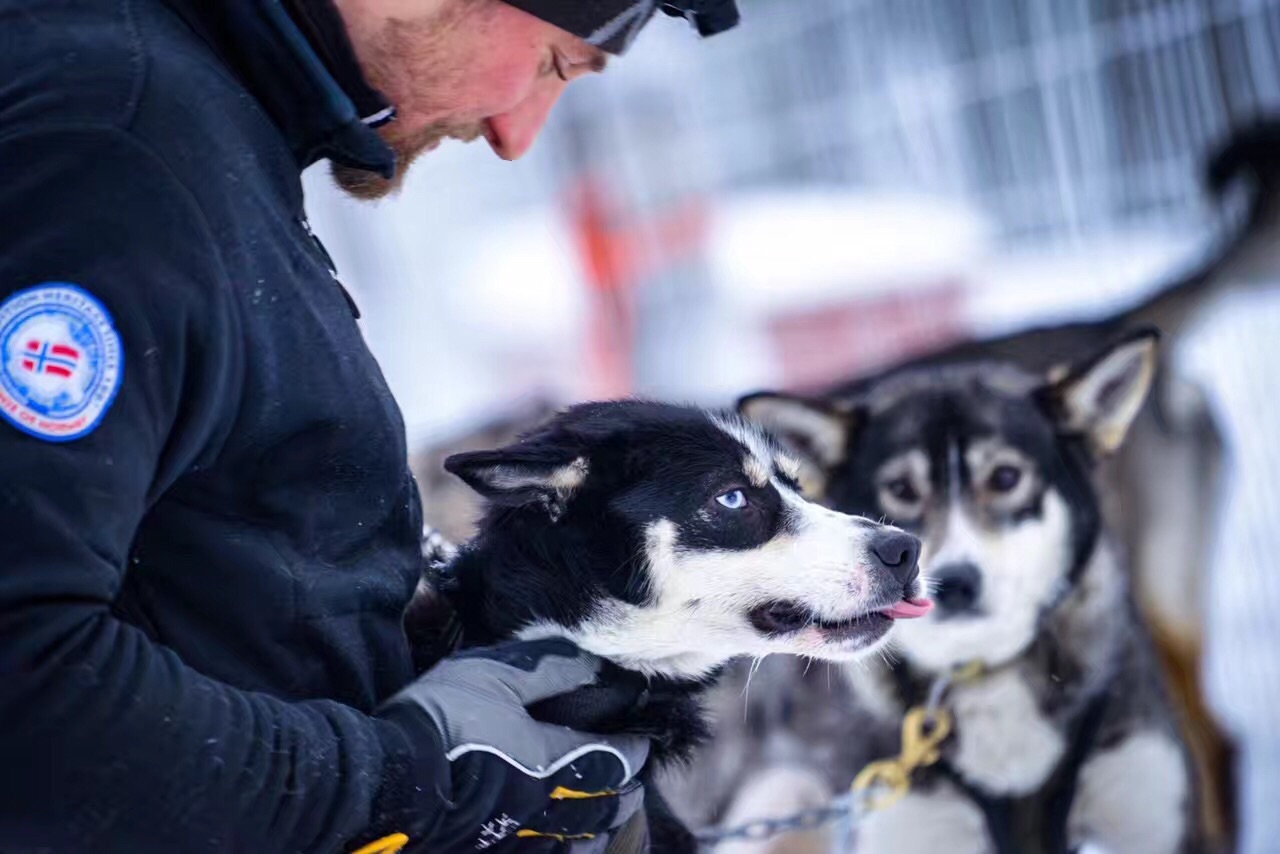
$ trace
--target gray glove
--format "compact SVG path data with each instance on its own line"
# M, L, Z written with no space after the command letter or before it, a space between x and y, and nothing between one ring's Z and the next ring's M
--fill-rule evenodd
M425 739L443 748L444 757L423 756L433 766L448 761L448 791L429 793L447 801L423 836L410 840L411 850L468 851L513 847L519 850L552 850L572 843L575 851L602 848L609 831L623 825L641 805L644 792L636 777L648 755L648 739L628 736L596 736L533 720L526 706L595 683L602 662L563 640L542 640L471 650L444 660L386 703L378 716L398 722L411 734L431 728ZM422 779L432 779L432 769L427 769Z

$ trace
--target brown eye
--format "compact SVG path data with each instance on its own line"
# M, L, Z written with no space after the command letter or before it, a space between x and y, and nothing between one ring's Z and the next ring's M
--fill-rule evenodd
M1002 493L1008 493L1017 487L1021 480L1021 471L1015 467L1008 465L1000 465L993 470L988 480L988 486L993 492Z
M895 499L904 503L909 504L916 502L919 498L919 494L908 479L904 478L897 478L888 482L885 487L889 494Z

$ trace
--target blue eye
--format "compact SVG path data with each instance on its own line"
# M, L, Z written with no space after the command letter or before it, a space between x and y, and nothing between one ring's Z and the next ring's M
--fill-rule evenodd
M718 496L715 500L721 505L732 510L743 509L748 503L745 493L741 489L736 489Z

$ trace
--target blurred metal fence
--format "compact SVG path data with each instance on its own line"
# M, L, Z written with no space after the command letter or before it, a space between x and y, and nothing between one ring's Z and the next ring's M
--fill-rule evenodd
M660 16L607 74L571 86L542 138L519 168L495 162L481 147L447 147L418 165L397 208L349 215L317 180L309 188L316 220L365 305L372 340L413 423L432 421L418 411L439 406L418 390L447 380L432 373L424 384L421 364L472 346L448 320L449 302L464 287L455 255L475 233L511 212L537 209L554 197L569 201L586 175L607 189L610 203L634 223L633 243L661 256L663 229L652 226L691 200L719 200L745 191L803 187L914 194L983 216L998 248L1087 248L1094 239L1153 232L1196 248L1233 220L1234 208L1215 208L1201 186L1205 156L1231 129L1280 107L1280 0L742 0L744 23L731 32L701 42L681 23ZM637 348L660 353L672 339L711 335L694 305L710 306L706 272L686 267L647 280L637 291L643 329L631 339ZM687 393L655 381L656 366L637 385L645 393ZM1083 312L1102 288L1076 287ZM569 265L581 261L581 246L564 245ZM402 333L410 315L419 345ZM658 330L669 340L649 342L643 330ZM406 306L406 290L420 294L417 307Z
M1216 221L1200 185L1204 154L1232 128L1280 106L1280 3L1257 0L744 0L745 25L703 44L658 21L618 69L566 98L571 114L553 125L547 147L562 154L564 168L578 170L585 154L639 205L671 192L725 190L802 182L918 191L967 203L990 217L1006 243L1067 239L1114 231L1117 226L1202 226Z

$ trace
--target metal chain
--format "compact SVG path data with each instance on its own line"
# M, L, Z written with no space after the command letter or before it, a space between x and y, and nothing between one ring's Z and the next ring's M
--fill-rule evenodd
M761 819L726 828L708 828L694 834L703 847L710 848L727 841L739 839L758 840L770 839L781 834L811 830L837 819L842 823L836 827L838 839L843 839L846 844L833 846L833 850L846 850L854 822L868 811L875 808L876 801L875 784L859 790L855 781L853 792L835 799L827 806L807 809L781 818ZM946 714L941 704L954 683L970 681L982 673L982 665L972 662L954 668L938 676L930 685L925 704L917 709L930 726L937 726ZM945 716L946 726L949 730L950 718Z
M696 837L703 848L710 848L727 841L741 839L758 841L772 838L780 834L812 830L838 819L853 819L855 811L853 795L846 795L832 801L829 805L806 809L785 817L757 820L726 828L709 828L697 832Z

